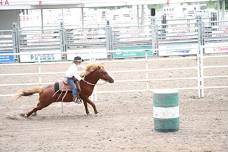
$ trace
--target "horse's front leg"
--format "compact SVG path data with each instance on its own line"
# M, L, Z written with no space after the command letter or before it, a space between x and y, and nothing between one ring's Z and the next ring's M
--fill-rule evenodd
M98 112L95 105L89 98L85 98L85 100L82 100L88 103L93 107L94 111L95 114L99 113ZM85 109L86 107L87 109L88 111L87 105L86 103ZM84 104L85 106L85 103Z
M85 108L86 114L89 115L88 105L85 99L83 99L83 103Z

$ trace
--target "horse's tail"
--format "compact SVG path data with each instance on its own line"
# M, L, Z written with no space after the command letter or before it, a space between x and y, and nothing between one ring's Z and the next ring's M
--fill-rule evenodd
M20 98L22 96L28 96L32 95L36 93L41 93L42 92L44 87L38 86L34 86L36 87L31 87L33 88L19 90L16 95L16 99Z

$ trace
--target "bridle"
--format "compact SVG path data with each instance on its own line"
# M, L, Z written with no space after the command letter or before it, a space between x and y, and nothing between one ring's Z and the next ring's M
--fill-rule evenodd
M89 85L94 86L97 84L91 83L85 80L85 76L83 76L82 81L83 81ZM107 82L103 83L104 84ZM96 70L95 69L95 71L96 71ZM93 70L93 72L94 72L94 71Z

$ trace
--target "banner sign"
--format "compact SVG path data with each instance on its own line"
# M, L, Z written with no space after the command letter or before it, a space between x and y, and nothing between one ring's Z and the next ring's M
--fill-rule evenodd
M48 54L35 54L35 53L43 53L45 52L32 52L33 53L34 53L34 54L22 55L20 57L20 62L38 62L40 60L41 62L46 61L60 61L61 59L61 54L56 54L52 53ZM22 52L25 53L32 53L30 52L32 51L28 52ZM59 51L55 53L61 52Z
M80 56L84 59L103 59L107 58L107 52L106 48L97 48L95 49L87 49L71 50L66 50L68 51L66 52L70 54L67 54L67 60L73 60L75 56Z
M159 49L159 56L174 56L172 55L179 56L183 56L192 55L197 53L197 44L185 43L187 44L176 44L160 45L159 47L160 51Z
M13 50L4 51L6 50L2 51L0 51L0 58L0 63L10 63L14 62L15 57L13 56L15 55L1 55L2 54L9 54L14 53Z
M207 43L209 44L205 44L205 53L228 53L228 43Z

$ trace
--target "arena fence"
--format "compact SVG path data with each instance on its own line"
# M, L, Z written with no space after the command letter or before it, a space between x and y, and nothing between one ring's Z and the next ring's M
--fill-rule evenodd
M198 90L198 97L204 97L204 89L211 89L228 88L226 85L222 86L204 86L204 79L221 78L228 78L228 75L204 76L204 69L215 68L227 68L228 65L215 65L205 66L203 62L205 58L227 58L228 56L227 54L214 55L204 56L202 52L203 46L197 55L198 56L185 57L181 57L159 58L149 57L146 54L145 58L128 59L122 60L117 59L113 60L102 60L103 63L113 63L118 62L116 63L140 62L145 65L143 69L123 70L109 71L109 73L116 73L120 74L129 73L143 73L145 74L144 78L138 79L132 79L116 80L115 83L122 83L141 82L145 82L146 86L142 89L115 90L95 91L95 99L97 93L115 93L132 92L136 92L153 91L149 86L149 82L160 81L185 80L193 80L197 81L197 86L193 87L184 87L184 86L176 88L165 88L167 89L190 90ZM34 76L38 76L38 81L35 83L1 83L0 86L1 88L8 87L23 86L42 85L46 85L54 82L46 82L42 80L42 75L53 75L60 74L64 75L64 71L60 72L42 72L41 65L49 65L56 64L54 65L63 64L69 64L69 62L41 62L39 58L39 62L33 63L22 63L4 64L0 64L1 69L6 68L10 68L10 66L20 66L21 68L25 68L29 65L38 65L37 72L25 73L4 73L0 74L0 77L23 76L29 75ZM158 71L173 71L175 70L185 71L188 70L197 70L197 76L193 77L184 77L168 78L170 77L164 78L149 78L149 72ZM186 67L175 67L169 68L171 67L163 68L148 68L150 62L163 61L174 60L172 61L183 60L192 60L196 58L196 66ZM0 96L13 96L15 92L7 94L0 94ZM12 53L11 55L25 55L25 53ZM40 53L35 55L39 56L38 57L44 53ZM89 61L95 61L92 57ZM10 54L0 54L3 55L8 55ZM89 54L93 54L90 51ZM114 52L113 50L109 52ZM58 52L61 53L63 52ZM33 53L28 53L31 54ZM99 88L99 83L98 86Z
M222 78L227 78L226 74L222 75L210 76L204 75L204 70L212 68L227 68L228 65L212 65L208 66L204 65L204 60L208 58L226 58L228 50L228 25L226 21L216 22L198 17L197 19L177 20L169 20L165 23L151 18L151 25L123 27L112 27L108 23L106 27L98 28L89 27L82 29L72 26L64 26L61 22L59 27L46 27L42 29L38 27L20 29L13 23L13 31L0 31L0 59L6 61L4 64L0 64L0 68L11 66L18 65L24 68L28 65L38 65L37 72L25 73L1 73L0 77L9 77L26 75L39 76L38 83L1 83L0 87L38 85L43 85L51 83L42 81L42 75L55 75L57 72L42 72L41 65L70 63L66 60L72 60L74 55L79 55L91 61L98 59L104 62L118 63L141 62L145 64L144 68L139 70L137 69L132 70L110 71L112 73L117 73L121 74L128 73L145 73L144 79L126 80L117 80L116 83L146 82L146 86L142 89L111 90L99 91L95 93L109 93L132 92L151 91L150 82L159 81L186 80L193 80L197 81L197 86L193 87L177 87L174 89L193 90L198 90L198 97L204 97L204 89L221 88L227 88L227 85L221 86L204 86L205 79ZM152 69L149 66L150 63L162 60L166 61L171 60L187 60L189 59L196 59L196 65L191 67L179 67ZM170 71L173 70L196 70L198 74L194 77L160 78L151 78L149 73L155 71ZM171 55L189 56L188 58L178 57L163 58L153 57L154 54L161 56L173 56ZM139 43L140 48L136 49L130 47L127 49L121 47L134 46ZM15 92L7 94L0 94L0 96L12 96ZM7 61L12 62L16 61L21 62L31 62L29 63L12 63L8 64ZM63 75L63 72L58 73Z

